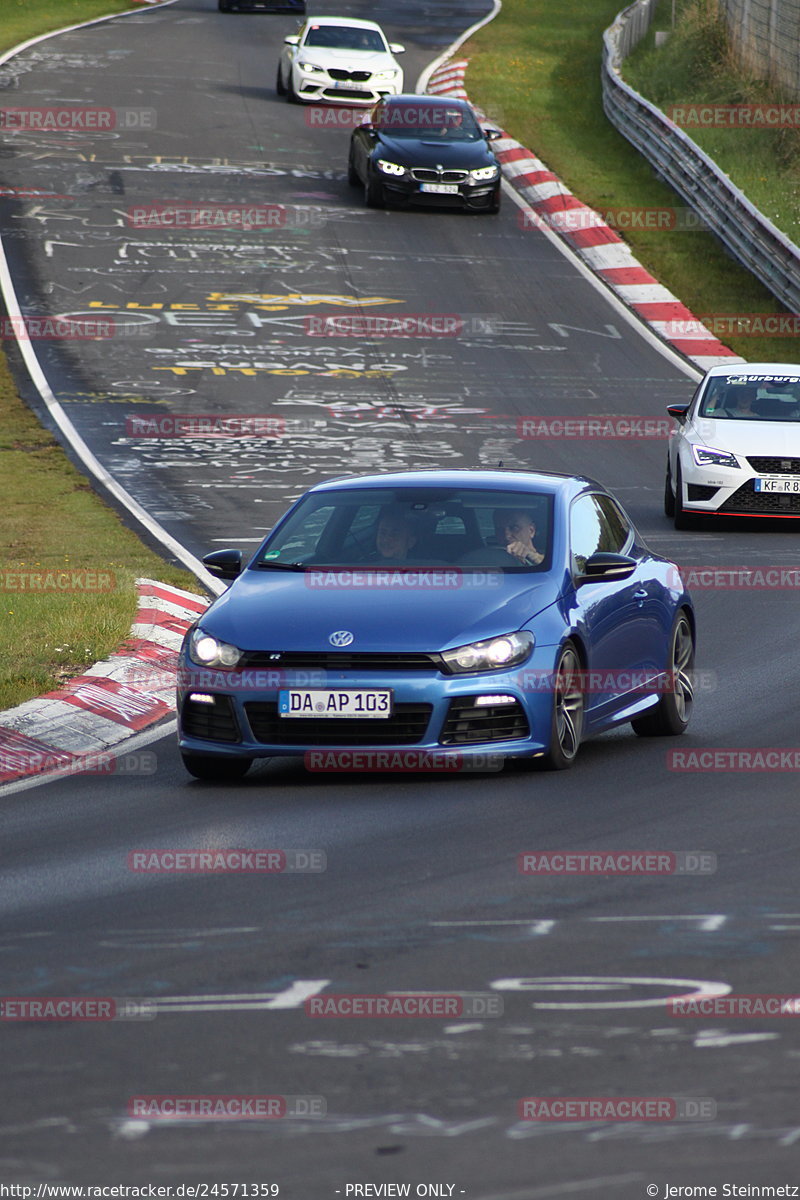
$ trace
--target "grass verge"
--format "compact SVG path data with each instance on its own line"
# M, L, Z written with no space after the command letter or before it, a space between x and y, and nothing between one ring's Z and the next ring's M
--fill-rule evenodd
M198 593L202 590L190 573L171 567L147 548L93 490L87 479L72 465L56 441L20 399L4 356L0 353L0 510L3 516L0 538L0 711L49 690L115 649L128 635L136 607L135 577L152 576ZM3 0L0 49L7 49L39 33L137 5L115 0ZM31 574L46 575L66 568L94 587L98 582L90 573L104 573L106 591L27 592Z
M505 0L499 16L464 45L462 54L470 59L466 82L470 97L553 169L584 202L603 212L617 208L670 208L684 204L669 187L658 181L648 163L613 127L603 113L600 77L602 33L624 5L620 0ZM753 276L736 263L710 233L655 229L620 232L644 266L698 315L779 313L786 311ZM789 361L798 360L797 338L730 337L720 339L748 360Z
M673 104L736 105L750 103L765 106L787 104L794 106L796 101L765 81L738 70L729 42L727 29L714 0L683 0L675 28L664 45L655 49L654 31L671 29L671 3L660 0L649 35L626 61L624 73L627 81L660 108ZM773 223L795 242L800 236L800 130L791 127L770 129L726 128L692 128L685 129L690 136Z

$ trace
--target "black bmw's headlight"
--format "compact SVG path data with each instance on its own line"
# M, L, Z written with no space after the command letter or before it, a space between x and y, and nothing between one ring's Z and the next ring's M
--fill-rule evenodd
M400 177L405 175L407 169L403 166L386 159L378 158L376 164L380 171L388 175L396 176Z
M534 646L535 640L533 634L524 630L469 644L454 649L442 652L441 657L451 673L477 673L498 670L516 665L528 658Z

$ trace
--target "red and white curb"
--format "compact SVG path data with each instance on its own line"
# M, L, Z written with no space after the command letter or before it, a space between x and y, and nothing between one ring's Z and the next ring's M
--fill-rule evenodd
M546 226L558 234L593 272L607 284L621 301L649 326L660 339L704 371L720 363L745 361L717 339L687 307L644 268L634 256L630 248L596 211L581 202L548 167L527 148L503 131L503 136L491 145L502 167L504 177L528 205L522 216L532 228ZM468 60L446 60L431 75L426 87L429 93L469 99L463 82Z
M105 773L113 773L114 762L108 751L131 735L157 723L174 712L178 653L184 634L211 602L197 595L152 580L142 579L138 580L139 605L129 638L105 662L100 662L56 690L0 714L0 784L55 771L80 771L83 762L91 771L99 760Z

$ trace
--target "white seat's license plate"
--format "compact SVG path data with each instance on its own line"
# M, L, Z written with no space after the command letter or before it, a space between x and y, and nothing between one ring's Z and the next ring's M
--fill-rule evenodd
M347 689L292 689L279 691L278 710L280 716L290 718L362 718L384 719L392 716L392 689L365 689L361 690Z
M788 478L767 477L754 479L754 489L756 492L785 493L795 493L800 494L800 476L794 479Z
M459 188L457 184L422 183L420 186L421 191L430 193L451 194L459 194Z

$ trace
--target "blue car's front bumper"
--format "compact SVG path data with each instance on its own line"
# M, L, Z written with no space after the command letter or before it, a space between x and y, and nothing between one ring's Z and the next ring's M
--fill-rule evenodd
M530 679L552 671L557 647L537 647L527 662L510 670L474 675L444 675L434 671L351 672L209 671L182 662L178 692L179 744L184 753L241 757L306 756L309 752L328 749L413 750L463 756L536 756L549 749L553 699L551 688L530 688ZM394 712L390 718L293 718L278 715L278 691L294 688L355 689L391 688Z

